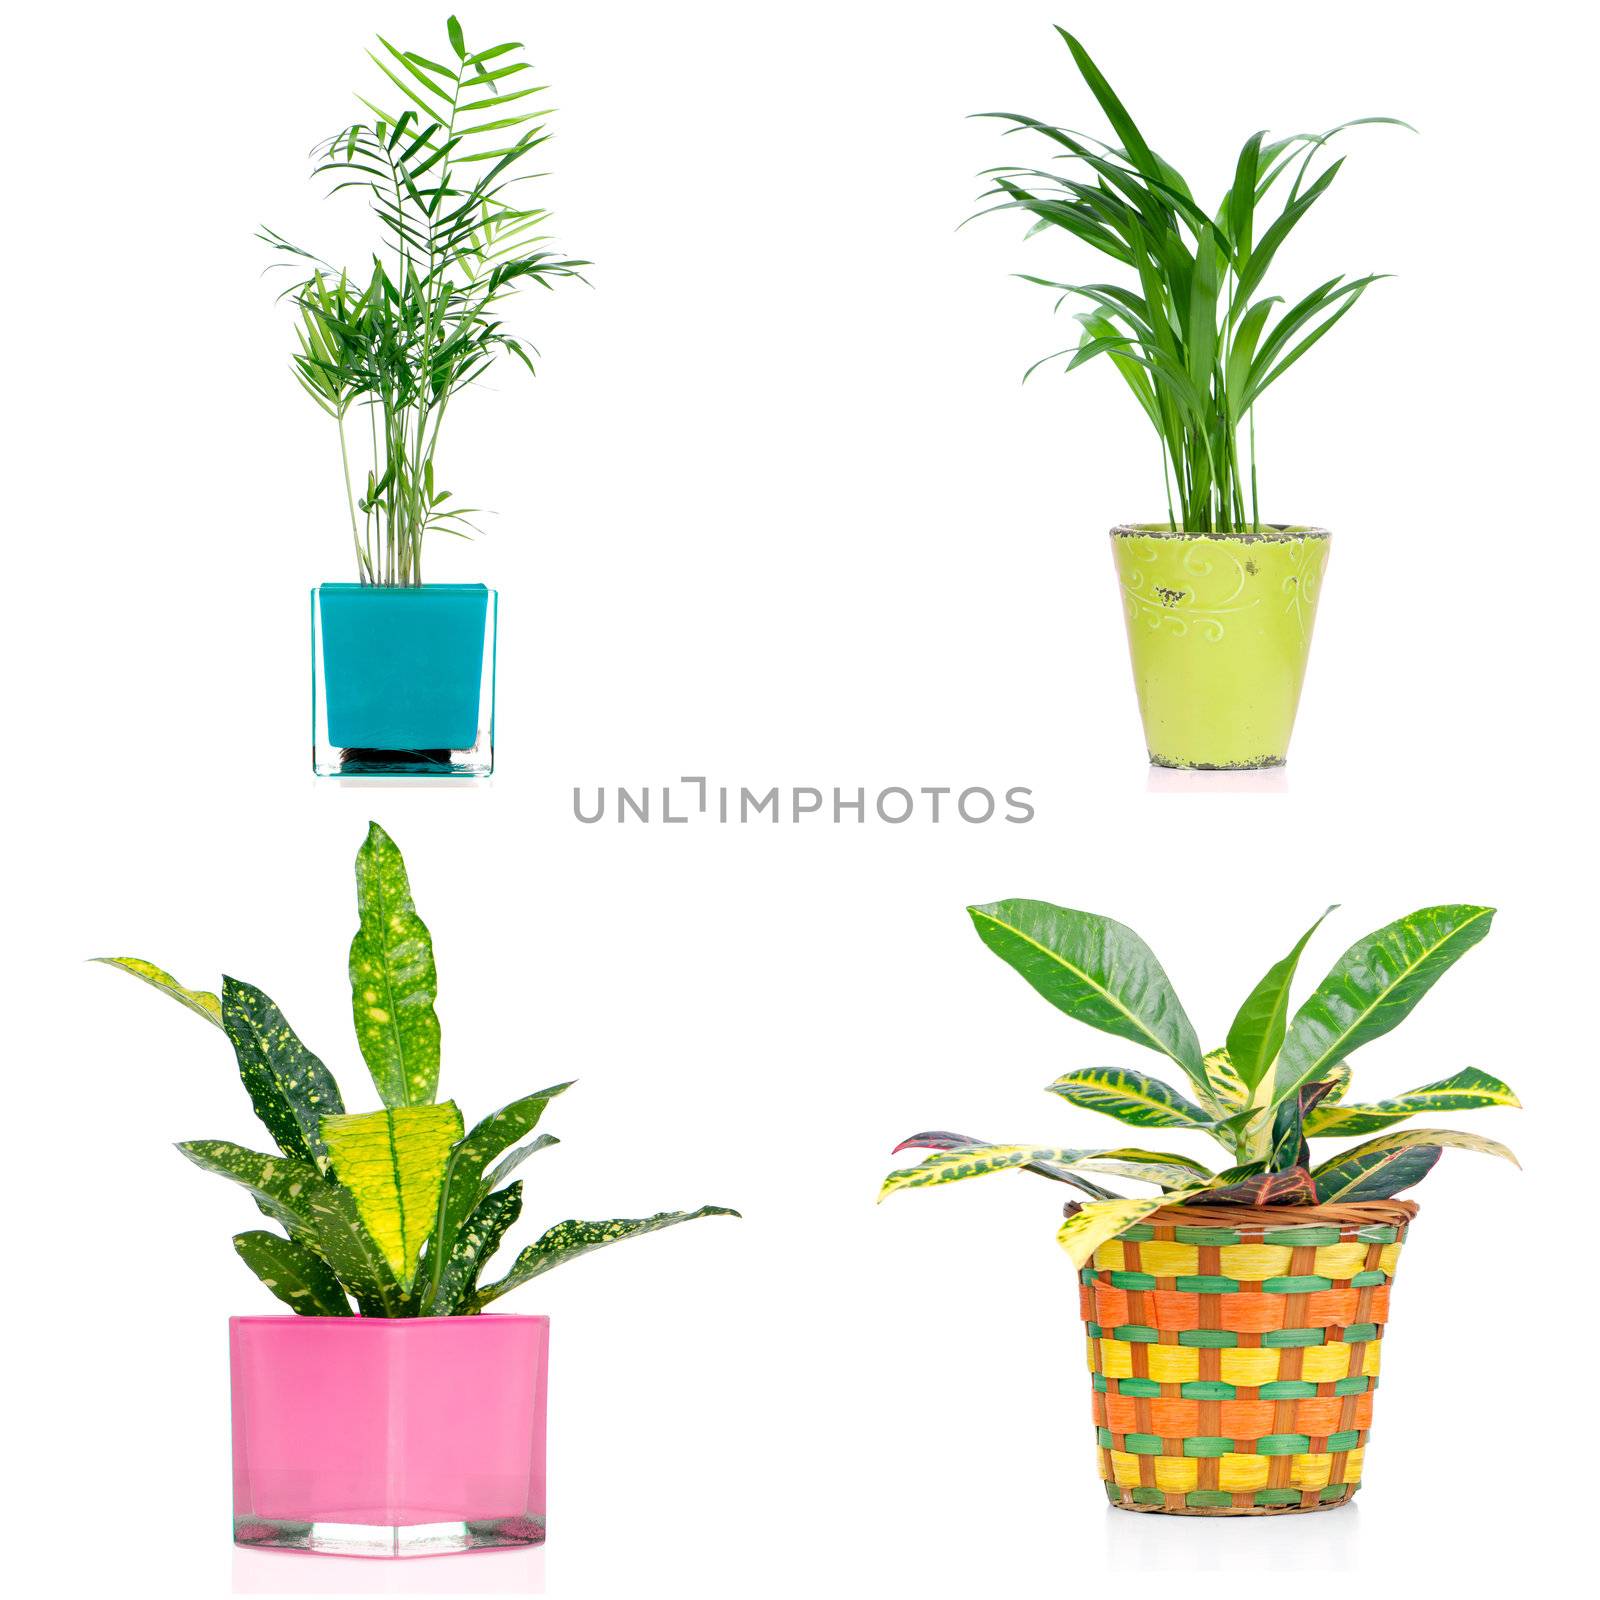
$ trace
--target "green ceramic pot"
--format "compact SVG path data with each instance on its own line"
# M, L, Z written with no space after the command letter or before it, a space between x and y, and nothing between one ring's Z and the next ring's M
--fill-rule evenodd
M1263 525L1259 533L1199 534L1172 531L1161 525L1124 525L1111 530L1112 546L1123 597L1135 684L1151 762L1160 767L1237 770L1283 765L1300 696L1330 538L1324 529Z

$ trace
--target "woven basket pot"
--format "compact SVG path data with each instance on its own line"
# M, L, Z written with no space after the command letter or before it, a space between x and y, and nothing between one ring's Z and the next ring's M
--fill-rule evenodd
M1348 1502L1360 1484L1392 1277L1415 1205L1397 1200L1297 1208L1166 1207L1099 1248L1080 1275L1100 1469L1111 1504L1125 1509L1195 1515L1255 1515L1323 1509Z

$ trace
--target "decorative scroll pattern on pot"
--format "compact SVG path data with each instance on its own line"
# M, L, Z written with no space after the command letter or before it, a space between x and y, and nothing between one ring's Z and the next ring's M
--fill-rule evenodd
M1141 569L1163 563L1170 568L1170 555L1156 539L1125 539L1124 544L1130 560L1124 570L1122 587L1128 604L1130 621L1141 622L1152 630L1169 629L1176 637L1185 637L1194 626L1203 640L1218 643L1226 634L1221 618L1252 609L1260 603L1260 596L1240 601L1248 579L1243 562L1230 552L1216 552L1197 542L1186 547L1180 560L1183 576L1194 581L1181 586L1156 580L1156 576Z
M1322 1509L1350 1500L1361 1481L1392 1279L1415 1204L1388 1201L1287 1210L1231 1207L1168 1207L1099 1248L1081 1275L1080 1300L1087 1332L1100 1472L1112 1503L1126 1509L1214 1515L1256 1514Z

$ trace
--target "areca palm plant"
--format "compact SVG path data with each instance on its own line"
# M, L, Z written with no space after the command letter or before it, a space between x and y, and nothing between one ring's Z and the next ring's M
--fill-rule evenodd
M514 1288L595 1249L701 1217L738 1214L718 1205L624 1220L562 1220L520 1251L501 1277L485 1283L483 1272L522 1210L524 1181L511 1175L557 1139L534 1131L551 1101L572 1086L565 1081L518 1098L467 1129L454 1100L437 1100L441 1031L435 1008L436 970L430 933L416 911L403 858L391 838L374 822L355 860L359 922L349 956L354 1031L383 1108L348 1112L336 1080L322 1061L302 1044L275 1003L255 986L225 976L220 993L188 989L155 964L133 957L100 958L165 993L226 1034L254 1109L278 1148L267 1153L215 1138L184 1142L177 1149L197 1166L241 1186L277 1228L242 1231L232 1239L237 1253L268 1289L299 1315L350 1316L352 1299L363 1317L473 1316Z
M968 908L980 939L1060 1011L1105 1033L1161 1055L1183 1085L1128 1067L1092 1066L1067 1073L1048 1086L1062 1100L1137 1128L1202 1133L1222 1147L1226 1163L1216 1170L1183 1153L1120 1145L1094 1148L995 1143L947 1131L918 1132L895 1148L932 1151L920 1164L889 1173L880 1196L1019 1168L1076 1190L1057 1238L1080 1268L1099 1246L1162 1207L1187 1204L1298 1207L1389 1198L1425 1177L1446 1148L1469 1149L1516 1160L1504 1144L1446 1128L1401 1126L1418 1114L1520 1104L1506 1083L1472 1066L1398 1095L1368 1103L1348 1101L1351 1055L1401 1023L1444 972L1487 935L1495 912L1486 906L1446 905L1423 908L1355 941L1303 1001L1291 1010L1291 988L1301 956L1327 911L1253 987L1235 1013L1221 1047L1206 1052L1165 971L1140 935L1115 920L1034 900L1015 899ZM1153 1186L1153 1196L1120 1197L1097 1181L1107 1176ZM1358 1138L1319 1160L1312 1155L1312 1138Z
M1018 275L1057 293L1056 305L1077 304L1078 341L1028 369L1065 357L1069 372L1103 355L1117 369L1160 439L1170 527L1191 532L1261 531L1254 444L1254 409L1259 397L1336 325L1383 274L1334 275L1293 301L1264 291L1267 274L1291 232L1333 185L1344 158L1329 159L1330 140L1348 128L1373 123L1408 126L1391 117L1360 117L1324 131L1274 138L1258 130L1240 148L1230 187L1212 210L1198 203L1180 170L1156 152L1077 37L1057 29L1111 127L1114 143L1014 112L981 113L1011 124L1007 131L1036 134L1054 146L1052 165L990 168L989 211L1021 211L1032 220L1029 235L1059 229L1128 271L1128 282L1066 282L1030 274ZM1239 427L1248 427L1248 457L1240 457Z
M380 230L381 244L364 270L337 268L267 228L260 238L306 272L285 293L300 312L293 368L301 387L336 424L350 527L359 577L364 584L420 585L424 538L431 531L470 536L473 513L436 479L435 464L443 422L453 397L508 353L533 371L531 348L509 331L500 313L503 302L529 283L548 289L588 265L548 247L547 210L525 203L521 186L542 175L529 170L528 158L550 138L543 101L548 86L531 84L518 42L469 49L460 22L450 17L443 60L400 48L381 36L369 55L384 80L375 100L359 96L368 117L344 126L315 148L314 175L331 179L330 195L352 189L364 194ZM351 465L351 443L369 453L365 472Z

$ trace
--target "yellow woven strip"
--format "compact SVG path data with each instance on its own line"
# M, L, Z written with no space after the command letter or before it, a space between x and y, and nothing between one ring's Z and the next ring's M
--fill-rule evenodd
M1314 1383L1327 1383L1350 1376L1351 1345L1336 1341L1318 1346L1309 1346L1302 1349L1301 1378Z
M1300 1454L1293 1458L1290 1476L1290 1485L1299 1490L1320 1489L1329 1483L1332 1458L1330 1454Z
M1275 1348L1225 1348L1218 1351L1220 1380L1238 1386L1255 1386L1276 1381L1278 1375L1281 1352Z
M1225 1453L1218 1460L1218 1488L1229 1493L1256 1490L1267 1487L1271 1458L1256 1455Z
M1360 1241L1348 1241L1319 1247L1315 1251L1312 1272L1336 1280L1348 1279L1365 1270L1368 1246Z
M1114 1239L1101 1244L1096 1250L1092 1258L1092 1265L1097 1271L1106 1270L1120 1271L1125 1269L1124 1243L1119 1239Z
M1352 1485L1360 1483L1365 1446L1349 1451L1347 1456L1344 1477L1345 1482Z
M1140 1243L1140 1270L1161 1277L1196 1274L1198 1270L1198 1246L1159 1240L1149 1240Z
M1138 1487L1140 1483L1139 1457L1134 1454L1114 1450L1109 1452L1112 1465L1114 1482L1123 1487Z
M1169 1345L1146 1345L1148 1377L1159 1383L1180 1383L1198 1380L1200 1351L1193 1347Z
M1379 1269L1392 1277L1395 1271L1401 1246L1398 1241L1382 1247L1379 1256Z
M1087 1364L1091 1373L1096 1372L1096 1340L1089 1337L1086 1341L1087 1353Z
M1132 1348L1129 1344L1108 1338L1101 1338L1100 1345L1101 1372L1109 1378L1124 1378L1133 1376L1131 1354Z
M1198 1487L1198 1460L1194 1458L1161 1456L1154 1458L1154 1469L1155 1487L1169 1493L1186 1493Z
M1366 1346L1362 1372L1369 1377L1374 1377L1379 1374L1381 1362L1381 1341L1373 1341Z
M1220 1273L1235 1280L1255 1282L1289 1273L1293 1252L1290 1247L1258 1244L1242 1244L1220 1247Z

